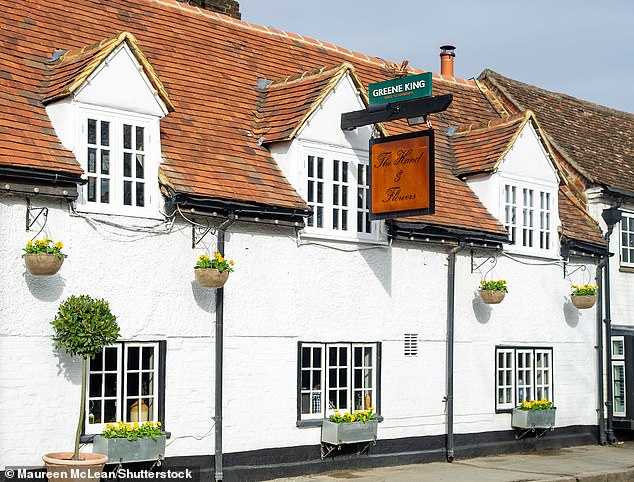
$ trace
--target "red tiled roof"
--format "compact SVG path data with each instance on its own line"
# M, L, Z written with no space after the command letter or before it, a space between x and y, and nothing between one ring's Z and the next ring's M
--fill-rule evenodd
M176 109L161 121L162 160L160 179L176 192L199 198L252 203L284 208L304 210L307 206L287 181L267 149L257 145L258 136L253 132L258 100L257 78L280 79L350 62L363 85L385 79L392 74L386 61L297 35L251 24L171 0L113 0L105 4L86 0L37 2L0 0L3 13L0 24L6 47L0 54L0 94L5 102L0 103L0 132L5 133L5 140L0 140L0 165L18 165L78 172L79 167L71 154L59 144L41 103L44 97L42 89L48 67L46 60L55 49L81 49L130 29L169 95ZM467 185L453 175L453 158L446 132L448 126L482 121L500 116L481 93L476 82L433 74L434 94L453 93L454 101L447 111L433 116L437 150L437 214L420 218L425 223L497 233L505 232L503 228L487 211ZM412 130L405 121L390 122L388 132L396 134ZM279 135L286 135L281 121Z
M263 137L264 144L292 139L310 116L319 106L330 92L334 89L342 77L347 73L355 84L360 93L364 93L363 85L354 72L354 66L347 61L340 65L330 69L321 68L312 72L303 72L302 74L271 82L267 87L261 89L256 116L257 121L254 133Z
M455 175L463 175L490 172L496 169L512 146L523 128L532 116L531 111L526 111L519 114L474 124L460 126L451 137L455 160Z
M487 85L499 97L508 113L514 113L527 109L532 109L541 124L549 142L559 153L593 183L619 188L631 191L634 184L634 115L588 102L567 95L549 91L505 77L491 70L485 70L480 76L480 82Z
M137 60L168 110L173 111L173 106L163 85L145 56L137 46L137 42L133 35L127 32L122 32L112 37L86 47L65 52L56 62L51 62L43 93L43 102L46 104L68 96L75 92L90 76L101 63L121 44L125 42Z
M559 214L562 227L562 234L568 238L588 242L595 245L603 247L607 247L607 243L601 234L600 228L598 224L588 213L584 206L579 203L579 202L566 186L560 186L558 199L559 201Z

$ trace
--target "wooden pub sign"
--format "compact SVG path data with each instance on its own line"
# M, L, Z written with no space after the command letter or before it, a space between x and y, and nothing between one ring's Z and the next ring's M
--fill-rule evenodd
M434 138L433 129L423 131L374 139L370 140L370 166L371 205L370 214L372 220L428 214L434 214L435 201L434 164Z

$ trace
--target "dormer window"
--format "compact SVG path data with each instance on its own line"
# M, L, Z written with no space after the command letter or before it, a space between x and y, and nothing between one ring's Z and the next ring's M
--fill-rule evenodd
M137 216L151 216L158 208L157 201L159 197L158 184L158 145L153 144L153 140L158 138L158 120L149 117L124 113L97 111L90 109L83 109L81 119L81 136L84 146L81 162L86 174L87 184L81 189L79 201L80 208L88 211Z

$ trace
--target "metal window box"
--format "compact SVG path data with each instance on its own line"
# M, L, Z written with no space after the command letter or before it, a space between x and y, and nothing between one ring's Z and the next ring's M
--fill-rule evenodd
M326 419L323 421L322 430L321 441L329 444L336 445L365 442L371 442L375 441L377 437L378 420L371 420L366 422L336 423Z
M536 411L513 409L512 416L512 426L516 428L529 429L553 429L555 425L555 419L556 409L544 410L534 410Z
M150 437L146 437L140 438L134 441L130 441L125 438L105 438L100 435L95 435L93 443L93 452L105 455L109 458L108 463L118 463L137 462L162 460L165 454L166 435L158 436L155 441Z

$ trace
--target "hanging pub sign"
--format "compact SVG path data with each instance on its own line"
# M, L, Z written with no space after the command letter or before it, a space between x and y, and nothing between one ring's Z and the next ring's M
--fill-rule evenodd
M434 142L433 129L419 132L380 138L370 139L370 173L371 205L370 212L372 220L434 213Z
M375 106L388 103L399 102L432 96L432 76L431 72L426 72L421 74L407 76L375 83L369 85L369 106Z

